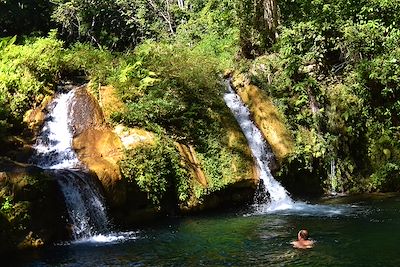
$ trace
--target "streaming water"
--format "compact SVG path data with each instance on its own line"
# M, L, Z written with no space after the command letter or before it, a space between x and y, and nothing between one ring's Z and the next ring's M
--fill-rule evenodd
M259 129L254 124L251 119L250 113L248 109L231 87L229 80L227 83L228 92L224 96L225 103L229 107L241 128L246 138L253 155L253 157L259 170L260 176L260 186L264 186L266 191L268 192L270 201L267 205L263 204L257 206L257 211L261 213L266 212L270 212L292 208L294 203L283 186L277 181L274 178L271 174L268 164L273 154L268 148L263 136Z
M49 104L47 108L50 112L45 116L45 122L34 147L36 152L34 158L32 159L33 163L40 167L47 169L69 169L79 167L79 161L71 146L72 138L69 123L70 106L74 97L74 90L72 90L68 93L62 93L55 97L53 101Z
M31 160L34 164L42 168L52 170L52 174L56 177L64 197L69 217L69 223L73 239L86 239L106 232L109 226L103 197L95 180L92 175L89 175L79 161L72 147L72 136L70 122L71 106L74 100L75 89L65 93L61 93L57 95L47 108L49 111L45 119L45 123L34 147L37 152Z

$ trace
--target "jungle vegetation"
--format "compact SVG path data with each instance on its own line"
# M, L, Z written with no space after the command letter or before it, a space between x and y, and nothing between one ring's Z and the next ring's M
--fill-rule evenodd
M159 157L163 158L167 176L183 176L176 166L172 141L183 140L195 144L209 164L209 174L221 178L230 156L218 148L223 141L220 122L215 120L217 112L227 112L221 99L224 89L222 74L227 69L242 73L268 95L284 115L286 124L295 140L295 151L282 163L282 167L276 175L290 191L299 193L299 184L306 184L310 193L332 190L338 192L398 191L400 187L400 20L400 0L364 0L356 1L334 0L131 0L53 0L0 0L0 140L6 145L25 128L23 117L28 109L40 104L44 97L53 93L57 84L68 77L85 76L95 89L99 85L114 85L126 106L125 111L113 115L111 123L122 123L134 127L142 127L157 133L163 139L158 152L146 152L144 159L159 162ZM3 198L1 211L9 209L12 199ZM134 165L127 162L125 172L130 174ZM225 185L216 179L216 189ZM156 195L151 197L157 204L160 198ZM149 192L164 192L153 188Z

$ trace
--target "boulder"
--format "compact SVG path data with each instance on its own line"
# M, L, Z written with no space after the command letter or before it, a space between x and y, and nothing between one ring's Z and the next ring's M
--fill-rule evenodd
M105 192L107 201L110 206L118 206L123 204L126 199L126 188L125 183L122 178L118 163L122 156L122 150L123 146L121 141L117 134L113 132L113 129L105 124L105 120L102 109L95 97L88 92L85 85L76 91L74 100L70 107L71 119L71 126L73 130L73 147L77 154L80 161L91 171L95 173L101 182Z
M82 163L91 171L95 173L101 182L105 192L108 203L112 206L118 206L124 203L126 198L126 191L125 184L122 178L119 167L118 162L121 158L122 154L122 145L121 141L115 133L110 129L105 127L103 128L99 128L87 129L82 132L73 139L73 147Z
M101 108L96 98L87 91L86 86L82 86L76 90L74 100L69 108L70 117L71 121L72 132L74 136L78 136L83 132L89 129L100 128L104 127L105 119Z
M52 98L53 100L52 96L46 96L38 107L36 107L27 111L24 116L24 121L28 126L28 127L36 132L43 124L46 114L47 110L46 109L47 105L51 102Z
M155 134L146 130L138 128L132 128L126 127L120 124L116 125L113 131L120 139L125 150L126 149L132 149L145 145L154 145L155 143Z

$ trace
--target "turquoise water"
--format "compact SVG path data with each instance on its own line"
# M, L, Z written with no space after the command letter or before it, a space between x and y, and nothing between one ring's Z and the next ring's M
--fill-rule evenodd
M13 259L12 266L400 266L400 250L398 246L400 239L400 195L369 195L354 197L340 197L319 200L315 205L298 204L294 210L282 211L270 214L261 214L250 207L240 211L220 212L194 217L171 218L151 227L141 229L129 234L129 238L120 237L111 242L91 241L60 245L19 255ZM297 231L302 228L308 228L310 237L316 241L315 248L308 250L296 250L291 247L290 242L295 239Z

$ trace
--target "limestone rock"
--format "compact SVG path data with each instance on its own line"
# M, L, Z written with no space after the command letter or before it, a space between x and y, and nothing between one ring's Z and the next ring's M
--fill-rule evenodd
M207 180L199 162L196 156L196 154L192 145L186 145L178 143L175 144L183 160L185 166L190 170L192 177L194 177L196 181L200 183L203 187L207 187Z
M271 100L259 88L251 84L243 75L236 75L233 80L233 84L238 94L242 100L248 107L251 113L255 123L258 127L271 147L274 154L278 160L280 162L292 152L294 148L294 144L291 136L283 121L282 116Z
M102 110L97 101L95 97L86 90L86 86L83 86L76 90L75 96L75 100L69 108L70 115L71 119L71 124L74 136L77 136L86 130L101 127L103 127L104 121L104 116Z
M101 86L99 89L99 103L103 111L105 117L107 121L109 121L113 113L117 112L121 112L124 110L125 106L117 95L115 88L111 86Z
M27 123L29 128L35 130L37 130L42 125L47 111L46 110L47 105L51 102L52 98L51 96L45 96L41 104L37 107L33 109L28 110L24 116L24 122Z
M142 129L136 128L129 128L122 125L118 125L114 128L114 132L117 136L118 135L121 140L122 144L125 149L133 149L139 146L146 145L154 145L155 143L155 135L152 133L148 131Z
M94 172L102 184L105 191L107 200L111 206L117 206L123 204L126 198L126 190L124 180L123 182L118 163L122 155L122 143L118 136L113 132L112 128L106 125L103 113L101 108L95 97L90 94L85 87L80 87L75 95L75 100L71 106L72 114L71 124L74 136L73 141L73 147L77 154L80 161L84 163L89 170Z
M79 159L87 166L90 171L93 171L101 182L105 191L107 199L112 206L118 206L125 202L126 192L120 171L118 163L122 156L122 144L117 135L108 128L94 128L92 129L87 129L73 139L73 145L74 149L77 153Z

